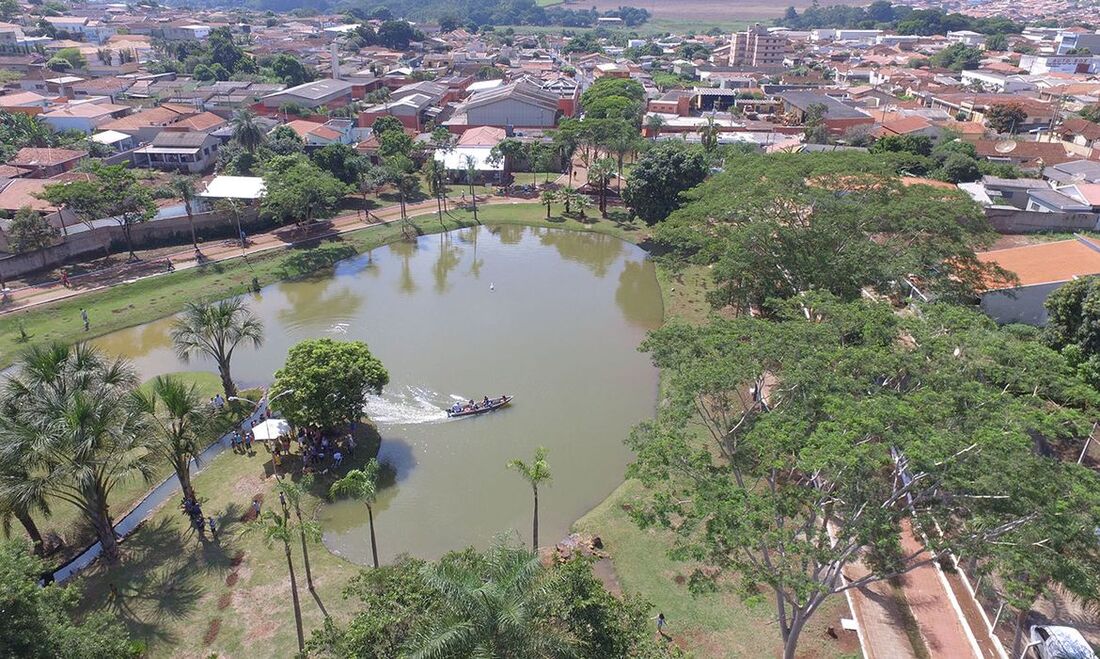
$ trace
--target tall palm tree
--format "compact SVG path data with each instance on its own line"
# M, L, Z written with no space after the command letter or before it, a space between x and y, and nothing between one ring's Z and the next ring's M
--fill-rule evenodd
M187 385L179 376L157 376L147 389L136 389L133 395L135 404L148 416L154 441L152 447L156 454L171 464L186 498L197 500L191 480L190 463L201 454L200 434L208 425L207 409L194 384Z
M652 114L647 117L646 126L651 135L652 139L656 140L659 134L661 129L665 125L665 120L659 114Z
M333 483L330 489L330 496L336 498L344 496L362 501L367 506L369 528L373 562L375 568L379 568L379 563L373 517L373 505L377 499L378 482L380 471L380 466L376 458L372 458L362 470L356 469L351 470L342 478Z
M538 516L539 504L538 493L539 485L550 481L551 477L550 468L546 458L548 452L545 447L538 447L535 452L534 459L530 464L516 458L508 462L507 467L518 471L521 475L532 487L534 504L533 521L533 532L532 549L537 552L539 545L539 525Z
M104 560L114 563L118 558L118 546L109 509L109 497L117 486L137 476L148 482L153 478L155 457L150 450L149 428L145 414L133 402L133 391L138 381L132 368L123 360L110 360L88 344L69 346L57 344L33 348L21 358L19 373L9 379L5 386L6 409L11 412L0 417L0 464L17 458L24 467L26 478L16 481L7 476L0 483L0 489L18 506L27 508L46 495L72 504L85 515L101 543Z
M636 128L630 126L629 130L621 130L616 132L611 139L610 149L616 155L618 183L618 190L621 194L621 189L623 176L624 162L626 155L635 151L638 147L639 140Z
M408 649L410 659L431 659L445 657L515 657L552 658L575 656L571 637L562 629L539 615L555 585L556 574L542 566L536 555L519 548L497 545L488 550L482 560L445 559L436 564L425 565L421 573L427 585L441 595L446 611L411 640Z
M548 221L551 217L551 204L557 201L557 196L554 191L547 190L543 190L540 196L540 202L546 206L546 217Z
M213 302L190 302L183 314L172 326L171 335L177 356L186 363L194 355L207 355L216 362L226 396L236 396L237 390L231 376L230 365L234 351L240 343L249 342L255 347L262 345L264 339L262 322L252 314L241 297Z
M182 176L174 176L170 183L173 190L183 202L185 211L189 222L193 246L197 253L199 249L193 215L193 204L196 194L194 183L192 177Z
M311 592L315 590L312 578L310 561L308 551L308 544L309 536L307 523L303 518L301 510L301 501L305 488L309 487L312 481L312 475L305 475L300 483L296 483L287 478L280 479L276 485L276 490L283 496L289 507L293 509L295 514L302 547L303 559L306 573L307 585Z
M292 601L296 627L299 653L304 653L304 637L302 615L297 583L294 569L290 544L295 532L287 514L279 515L273 511L267 509L245 531L259 531L262 535L266 544L270 549L276 541L282 543L286 557L291 588ZM313 523L308 523L302 527L306 533L315 538L320 536L319 528Z
M239 109L234 113L231 123L233 131L233 137L248 153L253 153L265 142L265 136L263 130L255 120L255 114L248 109Z
M473 218L476 224L478 222L477 213L477 200L474 188L474 184L477 173L477 167L475 159L468 155L464 157L465 169L473 206Z
M599 209L602 216L606 217L606 197L611 177L615 175L616 167L615 162L609 158L602 158L592 163L588 170L588 174L589 182L594 183L597 187L599 194Z

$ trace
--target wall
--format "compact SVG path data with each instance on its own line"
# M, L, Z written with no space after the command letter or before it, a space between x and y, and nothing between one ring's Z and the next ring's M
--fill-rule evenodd
M0 272L7 278L17 277L39 270L53 268L73 260L90 255L103 256L110 250L115 251L125 249L125 238L121 227L115 224L70 235L61 243L42 250L14 255L0 260ZM134 225L131 231L132 239L136 249L171 244L185 245L191 241L190 225L186 216L181 216ZM237 236L236 221L229 213L214 212L194 215L195 229L200 238L213 239L233 237ZM255 211L243 210L240 218L242 227L253 228L267 224L259 219Z
M993 228L1000 233L1034 233L1048 231L1092 231L1098 228L1098 216L1093 213L1056 213L1027 211L1008 208L986 208L985 213Z
M1047 321L1047 314L1044 304L1048 296L1066 282L1056 282L1006 290L990 291L981 296L981 309L998 323L1021 323L1036 326L1044 326Z

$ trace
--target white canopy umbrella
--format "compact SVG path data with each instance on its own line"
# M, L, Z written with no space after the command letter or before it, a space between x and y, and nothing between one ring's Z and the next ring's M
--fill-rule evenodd
M252 428L255 439L259 441L266 441L275 439L290 432L290 425L285 419L266 419L261 423Z

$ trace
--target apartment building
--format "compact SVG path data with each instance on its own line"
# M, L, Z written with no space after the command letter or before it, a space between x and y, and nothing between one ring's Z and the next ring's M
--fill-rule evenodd
M733 33L729 51L729 66L745 66L761 68L772 67L782 67L788 48L788 39L780 34L773 34L761 25L757 24L743 32Z

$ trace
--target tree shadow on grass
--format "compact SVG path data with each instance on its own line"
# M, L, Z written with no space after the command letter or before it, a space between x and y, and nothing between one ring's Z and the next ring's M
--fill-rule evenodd
M179 520L163 517L144 523L122 543L122 561L113 567L99 561L85 579L85 607L109 611L118 616L135 636L148 642L174 643L178 640L169 625L190 615L206 592L205 577L230 570L232 547L208 538L199 545L195 545L196 531L184 526L182 516Z

